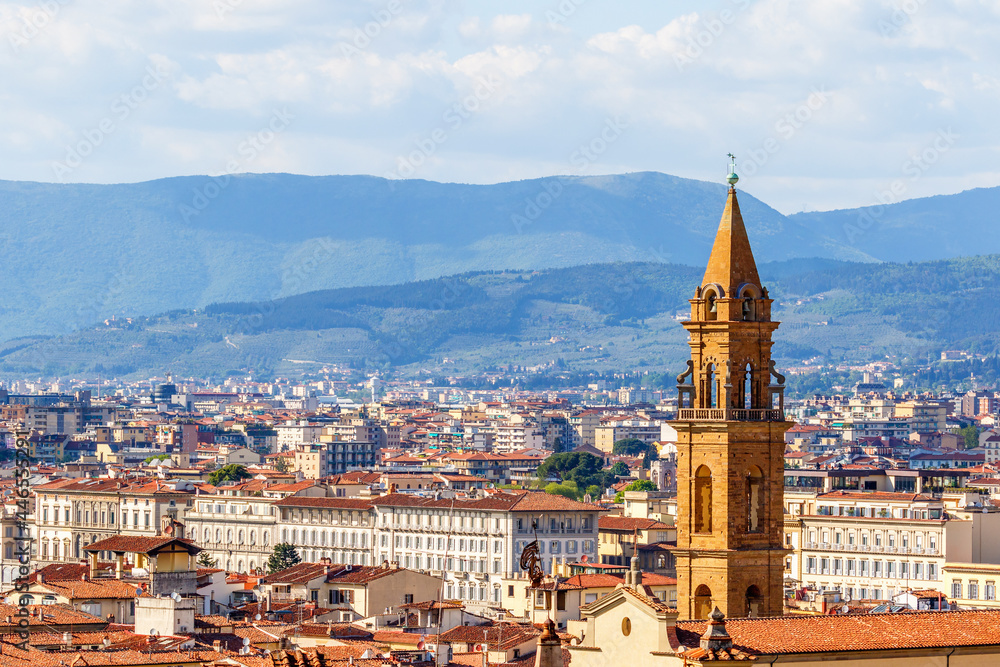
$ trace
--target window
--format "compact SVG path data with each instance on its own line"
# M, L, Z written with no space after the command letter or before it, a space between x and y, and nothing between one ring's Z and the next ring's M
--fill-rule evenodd
M986 600L996 600L996 589L995 582L991 581L987 581L985 585L985 592L984 590Z
M762 519L765 512L763 485L763 475L759 468L755 466L751 466L746 482L747 486L747 525L749 532L760 532L763 528L764 523Z
M927 567L928 571L928 580L937 580L937 564L929 563Z
M970 581L968 585L968 599L973 600L979 600L979 588L978 581Z
M951 597L955 599L961 598L962 590L962 585L960 581L953 581L952 586L952 592Z
M695 477L695 532L703 533L712 532L712 476L708 467L703 465L696 470Z

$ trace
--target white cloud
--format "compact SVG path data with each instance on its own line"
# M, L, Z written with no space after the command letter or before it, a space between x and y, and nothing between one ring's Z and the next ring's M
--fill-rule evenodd
M894 179L907 155L941 128L954 127L962 139L912 190L914 194L990 183L998 139L992 132L1000 90L998 79L1000 8L971 0L903 3L909 14L887 0L874 3L725 0L708 8L681 1L672 15L653 24L641 16L663 15L663 5L639 0L648 11L625 15L613 6L587 2L555 24L545 14L559 3L506 2L493 12L475 11L453 0L377 0L333 4L316 0L218 0L231 10L219 11L214 0L151 0L147 2L76 0L39 19L40 3L0 3L0 78L0 148L5 156L0 178L53 180L51 166L82 133L108 115L111 104L141 82L145 69L160 59L171 76L147 96L69 179L116 181L219 170L219 156L278 107L292 108L299 118L261 165L302 173L384 173L419 139L440 125L445 111L474 93L484 77L496 76L504 83L456 128L417 177L482 182L570 171L570 154L612 115L628 116L629 131L590 167L593 171L655 169L684 176L718 179L724 154L733 149L744 164L772 138L778 145L742 182L781 210L865 204L878 184ZM829 99L790 133L779 123L802 105L817 86L829 92Z

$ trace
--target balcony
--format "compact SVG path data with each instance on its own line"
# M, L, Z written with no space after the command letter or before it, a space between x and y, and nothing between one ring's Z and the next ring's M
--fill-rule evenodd
M769 409L747 409L719 408L715 409L684 408L678 410L678 421L727 421L750 422L784 422L784 416L781 410Z

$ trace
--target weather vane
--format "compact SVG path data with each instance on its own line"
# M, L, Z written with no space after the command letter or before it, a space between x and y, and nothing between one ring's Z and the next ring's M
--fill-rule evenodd
M729 184L732 188L735 188L735 184L738 182L739 178L735 171L736 160L734 155L731 153L727 153L727 155L730 159L730 171L726 179Z

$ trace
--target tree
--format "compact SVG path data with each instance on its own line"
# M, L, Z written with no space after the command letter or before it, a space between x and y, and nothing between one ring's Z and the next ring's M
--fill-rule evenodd
M280 543L275 546L272 554L267 561L268 574L273 574L293 566L301 562L301 558L294 546L288 543Z
M211 473L208 480L213 486L217 486L223 482L230 481L239 481L252 477L244 466L236 464L229 464Z
M974 425L970 425L960 429L959 433L964 439L965 449L972 449L979 446L979 441L980 429Z
M636 457L645 454L648 450L648 444L640 439L634 438L626 438L614 442L612 452L614 454Z
M287 461L287 457L281 456L275 458L274 469L279 472L288 472L290 467Z
M617 461L611 469L611 474L618 478L627 477L631 474L630 469L627 464L622 461Z
M197 560L197 564L202 567L209 568L215 568L218 563L218 559L214 559L210 556L208 551L203 551L199 553Z
M624 491L656 491L658 488L656 484L649 480L636 480L629 484L622 490L617 493L615 497L615 502L620 503L624 501Z
M616 441L613 445L612 453L614 454L634 457L643 456L643 469L649 469L651 462L658 459L658 451L655 445L648 443L636 438L629 438Z
M576 484L571 481L559 484L554 482L547 484L544 489L547 494L559 495L574 500L579 500L579 492Z
M541 483L551 477L556 478L562 482L572 481L576 483L577 488L585 488L595 485L603 488L607 486L610 475L603 470L603 461L600 457L587 453L570 452L555 454L548 457L537 470L537 477Z

